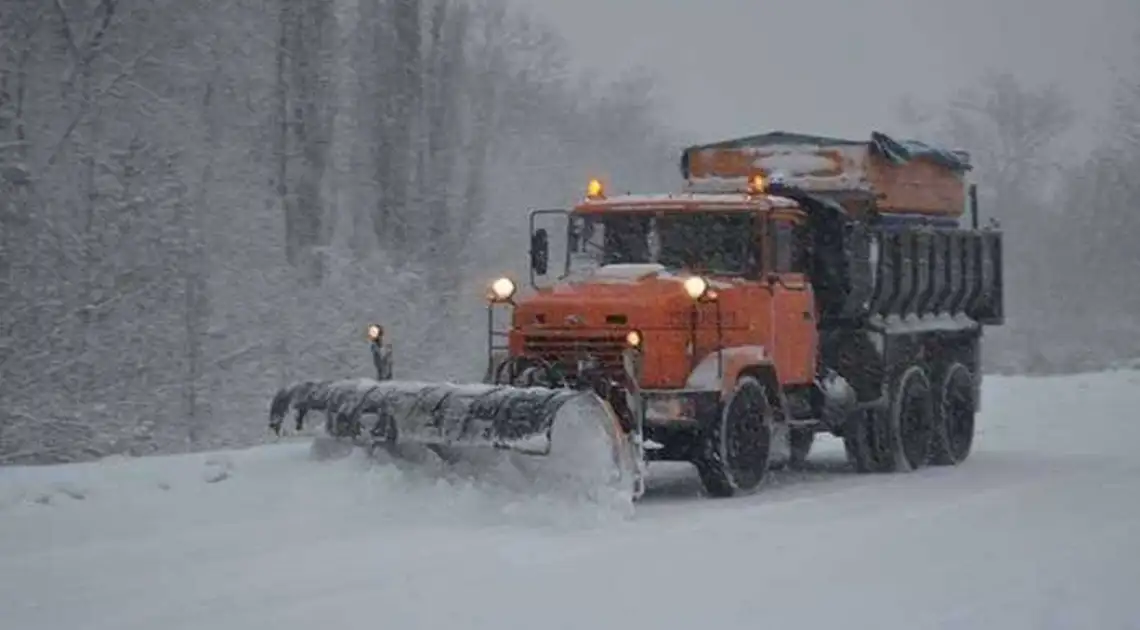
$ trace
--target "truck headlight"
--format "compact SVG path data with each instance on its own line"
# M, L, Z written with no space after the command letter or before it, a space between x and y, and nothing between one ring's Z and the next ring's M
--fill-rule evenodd
M626 336L626 342L629 347L635 349L639 349L644 341L642 335L639 330L634 329L629 331Z
M490 286L489 298L494 301L501 302L505 302L511 299L515 293L517 288L514 282L505 276L494 281Z
M683 284L686 293L694 300L698 300L706 296L709 288L708 282L703 278L699 276L693 276L686 279Z

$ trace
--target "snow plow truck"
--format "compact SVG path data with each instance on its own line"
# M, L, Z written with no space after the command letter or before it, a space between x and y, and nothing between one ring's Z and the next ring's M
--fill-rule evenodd
M441 450L501 449L533 456L551 455L571 425L603 435L618 476L628 481L634 499L644 493L646 462L660 460L692 462L708 495L725 497L757 490L773 468L802 464L818 432L842 437L850 463L860 472L905 472L929 465L958 465L970 455L982 376L979 350L984 327L1003 324L1002 233L994 221L981 228L968 154L874 133L866 141L774 132L683 149L680 164L684 187L673 194L608 196L603 180L589 180L584 197L570 209L530 211L529 286L523 293L510 277L488 285L487 369L480 384L424 383L392 379L391 353L379 324L368 327L377 378L299 383L278 392L271 409L270 427L279 431L288 411L323 410L328 434L377 448L408 441ZM556 234L536 224L554 218L563 226ZM495 319L507 311L510 323L500 328Z

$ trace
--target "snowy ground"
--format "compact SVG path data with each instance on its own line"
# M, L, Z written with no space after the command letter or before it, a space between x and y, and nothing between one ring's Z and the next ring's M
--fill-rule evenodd
M1062 378L991 378L986 386L977 452L963 467L889 476L858 476L845 471L839 444L824 441L813 456L816 472L778 475L766 491L746 499L699 499L697 480L685 467L657 467L650 494L632 516L622 510L534 498L365 464L362 460L313 461L305 444L274 445L245 451L43 468L0 469L0 626L7 629L289 629L636 628L1019 629L1140 630L1140 466L1134 454L1139 437L1140 371Z

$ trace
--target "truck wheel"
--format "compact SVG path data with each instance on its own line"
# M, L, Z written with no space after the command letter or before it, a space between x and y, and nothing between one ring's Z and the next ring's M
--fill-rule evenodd
M886 438L888 434L887 412L877 409L863 409L852 413L846 420L843 430L843 441L848 460L859 473L885 472L889 469L890 449Z
M966 460L971 451L975 428L975 419L976 409L974 397L973 375L965 365L955 362L948 367L939 384L934 412L934 425L931 458L931 463L938 465L956 465Z
M709 423L704 435L701 455L695 463L705 490L712 496L727 497L756 490L766 476L769 463L773 416L772 409L768 401L766 388L753 377L746 376L739 379L729 400L724 404L719 419Z
M788 467L792 469L802 469L804 466L813 446L815 432L810 429L792 429L789 433L789 456Z
M888 418L887 444L891 446L888 459L884 463L889 472L907 472L923 467L929 459L934 431L934 408L930 382L924 369L916 364L906 369L898 379L891 397Z

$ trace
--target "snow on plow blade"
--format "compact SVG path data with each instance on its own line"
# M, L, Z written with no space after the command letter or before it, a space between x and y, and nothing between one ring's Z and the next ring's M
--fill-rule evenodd
M331 436L380 443L405 442L452 447L487 447L511 450L532 455L550 455L552 428L556 422L591 423L605 431L616 447L621 435L612 409L592 392L571 389L480 384L425 383L411 381L355 379L336 381L304 382L279 390L271 405L270 426L278 434L290 410L296 410L296 430L301 430L308 411L324 411L326 419L325 429Z
M300 432L309 411L324 411L326 432L334 438L370 448L381 447L402 460L400 444L417 444L465 459L464 452L483 451L515 452L534 456L535 466L516 462L530 482L557 491L568 489L594 498L607 497L621 501L635 500L643 493L643 472L611 406L591 391L557 388L358 379L299 383L280 390L271 404L270 428L279 434L291 410L296 412L295 427Z

